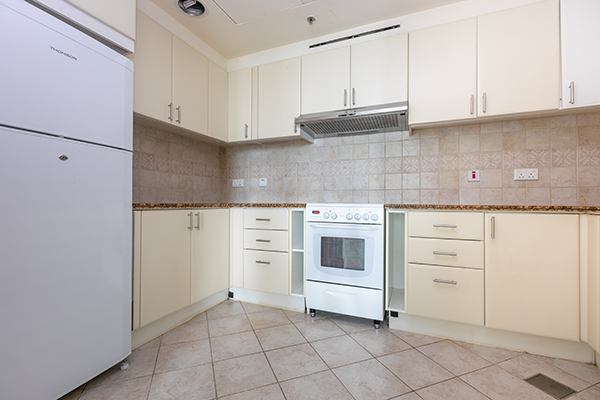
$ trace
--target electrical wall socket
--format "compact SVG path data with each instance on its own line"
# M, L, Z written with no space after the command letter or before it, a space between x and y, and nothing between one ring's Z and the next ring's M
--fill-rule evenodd
M233 179L232 182L232 187L243 187L244 185L244 180L242 179Z
M264 187L268 186L267 185L267 178L260 178L259 182L259 186Z
M514 172L514 180L518 181L525 180L525 181L532 180L538 180L538 171L537 167L532 169L515 169Z

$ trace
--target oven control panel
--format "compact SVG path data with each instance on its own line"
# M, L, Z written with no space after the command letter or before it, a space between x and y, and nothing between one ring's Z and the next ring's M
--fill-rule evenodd
M384 216L384 208L382 204L307 204L306 209L306 221L313 222L344 223L367 224L383 224Z

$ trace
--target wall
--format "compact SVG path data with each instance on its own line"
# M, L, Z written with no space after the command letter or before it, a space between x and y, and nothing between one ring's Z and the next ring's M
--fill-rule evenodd
M407 131L316 140L315 144L299 141L220 148L199 143L190 146L198 150L193 157L189 152L183 160L212 169L212 187L190 185L202 176L185 175L177 182L186 181L186 188L164 188L168 181L156 171L141 166L138 150L146 154L157 154L147 137L165 141L158 130L153 134L136 130L133 140L145 143L145 149L135 149L137 165L134 169L134 202L140 202L152 195L160 202L173 202L186 200L165 200L165 194L180 198L185 195L193 201L220 201L203 199L219 199L224 202L355 202L420 204L563 205L596 206L600 204L600 113L562 114L556 117L533 118L415 130L410 136ZM527 182L513 180L513 168L539 168L539 180ZM468 169L481 169L481 182L466 182ZM231 188L231 179L244 178L244 188ZM258 182L261 177L267 178L268 186L260 188ZM171 163L178 161L177 154L171 154Z

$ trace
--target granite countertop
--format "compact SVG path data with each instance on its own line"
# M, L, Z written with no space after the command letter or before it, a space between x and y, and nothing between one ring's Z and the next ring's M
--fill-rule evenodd
M541 212L562 212L591 213L600 212L600 207L562 206L514 206L492 205L434 205L412 204L385 204L385 208L392 209L421 210L458 210L471 211L518 211ZM210 208L232 208L236 207L243 208L303 208L307 205L304 203L133 203L133 209L137 210L160 209L187 209Z

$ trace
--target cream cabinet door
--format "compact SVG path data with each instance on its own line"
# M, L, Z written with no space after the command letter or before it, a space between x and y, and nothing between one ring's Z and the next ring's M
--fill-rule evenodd
M100 1L80 0L65 0L72 4L109 26L122 33L132 39L136 39L136 0L104 0Z
M229 287L229 210L225 209L193 210L194 225L192 237L191 276L191 302L195 303Z
M137 15L137 36L135 52L131 58L135 63L134 82L134 112L165 122L170 122L170 105L172 97L172 34L156 22L138 10Z
M258 71L258 139L263 139L296 136L300 136L300 130L296 131L295 118L300 115L300 57L259 66Z
M191 304L190 297L191 219L191 211L183 210L154 210L142 212L141 233L140 310L140 326L144 326Z
M600 25L598 21L600 14L600 2L596 0L561 0L561 46L562 68L562 108L570 108L591 106L600 104L600 53Z
M596 352L600 352L600 245L600 215L590 215L588 218L587 243L588 247L587 249L588 287L588 343Z
M229 72L228 98L229 96L228 113L228 142L235 142L247 140L252 140L252 70L249 68L241 70Z
M415 124L476 118L477 88L477 18L472 18L464 20L414 31L409 33L409 106L409 124Z
M408 33L403 33L375 40L364 42L351 46L351 85L350 102L352 107L361 107L407 101L408 69Z
M208 134L208 59L177 37L173 35L173 91L172 95L174 111L174 115L173 119L175 124L182 127L199 133Z
M302 114L344 109L349 106L350 70L350 46L308 55L302 57L302 99L301 108Z
M528 5L489 14L478 17L478 116L500 115L554 109L558 109L560 93L559 4L559 0L547 0Z
M485 218L486 239L485 237L486 327L575 341L579 341L580 331L579 256L579 215L519 213L488 213Z
M228 118L227 114L228 110L228 77L227 72L209 60L209 69L208 73L209 79L209 90L208 97L209 101L208 108L209 113L208 120L209 125L208 132L208 136L226 142L228 134Z

